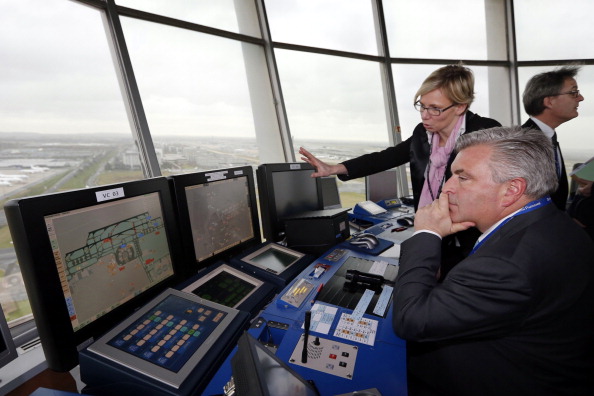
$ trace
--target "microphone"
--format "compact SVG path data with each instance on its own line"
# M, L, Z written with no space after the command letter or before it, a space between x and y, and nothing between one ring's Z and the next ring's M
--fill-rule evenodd
M307 355L308 341L309 331L311 319L311 310L310 312L309 310L305 312L304 333L304 337L302 355L302 360L301 358L302 363L307 363Z

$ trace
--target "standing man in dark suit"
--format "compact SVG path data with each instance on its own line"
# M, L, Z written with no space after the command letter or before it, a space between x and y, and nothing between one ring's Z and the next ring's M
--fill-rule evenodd
M560 210L565 210L569 190L567 176L561 151L558 145L555 129L561 124L578 116L578 104L585 99L580 93L575 77L579 71L579 67L573 66L568 66L551 71L538 74L532 77L527 84L523 96L524 109L531 118L521 126L528 128L538 129L551 139L556 148L555 155L559 185L557 191L551 194L554 203Z
M539 131L497 127L462 136L457 143L457 155L451 167L453 176L446 182L439 199L416 212L414 235L401 245L400 267L395 289L393 326L397 334L407 341L409 395L501 396L562 395L594 395L594 246L588 236L568 216L553 205L548 194L557 187L552 143ZM457 264L439 284L436 277L440 264L441 237L475 225L482 233L469 257Z

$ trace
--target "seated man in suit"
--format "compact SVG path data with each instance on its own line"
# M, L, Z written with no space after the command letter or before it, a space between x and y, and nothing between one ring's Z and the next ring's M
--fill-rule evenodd
M415 234L402 244L399 272L395 288L393 326L396 333L407 341L409 395L499 395L594 395L594 246L585 232L563 212L552 204L549 195L557 186L552 144L541 131L497 127L460 137L456 147L458 154L451 167L452 176L446 183L438 200L418 211L415 218ZM440 284L437 279L440 263L441 237L475 225L482 233L471 254L452 269Z
M554 153L555 157L556 170L559 181L559 185L556 191L550 194L554 204L561 210L565 210L568 196L568 181L561 149L558 144L555 128L567 121L577 117L579 104L584 99L579 90L575 78L579 70L577 66L568 66L538 74L529 79L523 94L523 102L525 111L530 117L522 126L526 128L531 128L540 130L551 139L556 148Z

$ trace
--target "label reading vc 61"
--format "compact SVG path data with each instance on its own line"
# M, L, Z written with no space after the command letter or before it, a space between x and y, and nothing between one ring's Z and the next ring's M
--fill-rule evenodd
M122 187L110 190L98 191L96 193L97 202L100 202L124 197L125 196L123 187Z

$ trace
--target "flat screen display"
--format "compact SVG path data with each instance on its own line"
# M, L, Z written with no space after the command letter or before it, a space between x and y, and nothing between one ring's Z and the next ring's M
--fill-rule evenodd
M323 205L323 209L334 209L342 207L341 200L337 184L336 177L332 176L327 177L320 177L321 184Z
M45 217L45 221L72 327L76 331L146 290L174 274L167 238L165 232L159 196L157 192L153 193L51 215Z
M77 365L80 349L115 326L141 305L169 286L189 275L183 265L181 244L169 182L161 177L11 200L5 206L5 212L23 278L48 366L54 371L68 371Z
M189 292L207 300L212 301L230 307L236 308L251 295L259 287L265 283L225 264L223 264L202 276L197 280L182 290Z
M390 169L366 177L366 199L375 202L383 200L396 198L399 197L398 188L397 169Z
M217 262L227 260L239 253L253 246L261 243L260 222L253 167L248 166L237 167L170 176L170 184L174 192L184 253L188 260L188 270L196 272ZM191 258L196 259L192 263Z
M285 238L285 220L296 215L309 211L319 210L323 208L323 203L321 179L312 177L316 168L306 163L278 163L274 164L262 164L257 168L258 186L263 235L269 242L279 242Z
M213 301L227 306L234 307L256 287L254 285L235 276L227 272L223 272L218 274L208 282L192 291L192 293L210 301Z
M281 220L306 211L320 210L317 182L311 177L312 171L308 169L302 170L295 170L288 172L273 172L272 177L275 193L275 202L277 215Z
M279 274L283 272L288 268L300 260L304 255L295 251L283 247L275 244L268 244L243 258L243 261L275 274Z
M247 176L215 181L186 187L185 191L189 215L195 255L197 261L201 261L254 238L255 231L253 227L252 208L249 192Z

